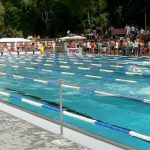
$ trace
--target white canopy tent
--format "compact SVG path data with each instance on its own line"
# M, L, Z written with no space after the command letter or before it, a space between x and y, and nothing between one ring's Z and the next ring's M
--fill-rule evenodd
M21 38L1 38L0 41L0 43L12 43L25 42L30 42L32 41L27 39Z
M69 40L83 40L87 38L83 36L67 36L65 37L60 38L58 39L64 41Z
M59 38L59 40L65 41L66 40L70 40L71 37L67 36L65 37Z
M87 38L83 36L82 36L74 36L70 38L73 40L83 40Z

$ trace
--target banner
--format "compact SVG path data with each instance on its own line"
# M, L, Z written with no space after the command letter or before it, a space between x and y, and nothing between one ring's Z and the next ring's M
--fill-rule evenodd
M70 48L66 47L65 50L66 50L68 55L75 55L73 54L78 55L82 55L82 48L81 47L79 48Z

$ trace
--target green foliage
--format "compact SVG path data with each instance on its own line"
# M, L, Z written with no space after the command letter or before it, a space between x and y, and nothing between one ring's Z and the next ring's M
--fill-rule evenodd
M125 24L133 25L137 25L137 26L145 28L144 27L145 22L145 18L144 16L146 11L147 14L147 24L150 24L150 15L148 15L150 13L150 9L148 9L150 2L149 0L108 0L108 7L107 9L110 15L110 19L111 25L115 26L116 27L121 27L125 26Z
M2 37L4 30L4 18L5 10L1 2L0 3L0 37Z
M86 15L84 16L87 16L83 22L84 24L88 24L88 28L90 28L90 30L93 26L96 27L105 28L107 27L109 23L109 18L108 20L109 15L105 10L107 6L107 4L106 0L91 0L87 1L87 3L84 8L84 12Z
M105 29L109 26L112 25L116 27L124 27L126 23L132 25L130 24L138 25L144 27L144 17L145 11L147 14L147 24L150 24L150 15L149 17L150 10L146 8L150 5L150 1L146 0L74 0L76 1L68 0L0 0L0 36L17 36L17 35L21 36L36 35L40 34L42 38L43 37L55 37L62 36L66 35L67 30L76 33L81 33L85 30L94 28L98 28Z
M4 31L3 36L6 37L23 37L22 31L17 31L16 29L9 26L6 28L4 28Z

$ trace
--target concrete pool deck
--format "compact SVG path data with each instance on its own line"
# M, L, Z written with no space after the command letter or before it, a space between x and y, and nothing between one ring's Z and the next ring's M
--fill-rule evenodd
M0 150L91 150L88 148L83 147L85 146L81 146L81 145L66 139L58 134L55 134L49 131L47 131L30 123L9 114L5 112L0 110Z
M83 134L64 127L64 132L62 136L58 133L60 133L60 126L54 123L24 111L11 106L6 103L0 102L0 132L1 130L0 139L0 150L54 150L101 150L99 149L106 150L115 150L132 149L127 147L121 148L106 142L93 138Z

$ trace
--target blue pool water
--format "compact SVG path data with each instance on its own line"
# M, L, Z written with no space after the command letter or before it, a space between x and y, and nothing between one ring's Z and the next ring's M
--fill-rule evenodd
M150 59L145 57L141 58L104 56L95 57L83 56L85 57L63 55L53 56L54 55L46 56L35 56L29 55L25 56L6 56L0 59L0 73L7 73L4 75L1 74L0 91L12 94L15 94L21 97L29 99L33 101L59 108L59 88L57 84L60 77L64 84L79 86L81 90L63 87L63 105L64 109L72 112L86 116L95 120L101 121L127 129L149 136L150 136L150 105L137 100L140 99L145 99L150 100L150 76L149 72L150 68ZM65 123L104 137L137 149L146 150L150 149L150 143L128 135L106 128L94 125L68 116L64 116ZM27 104L17 100L12 97L6 97L0 94L0 98L13 104L35 112L54 119L59 120L59 113L57 112L44 109ZM93 90L99 90L113 94L118 94L122 96L113 96L93 93ZM46 80L50 81L49 84L45 84L34 82L30 79L35 79ZM20 79L12 77L12 75L19 75L27 78ZM72 75L63 73L61 72L73 73ZM129 75L127 72L134 73ZM127 96L131 98L125 98L124 96Z

